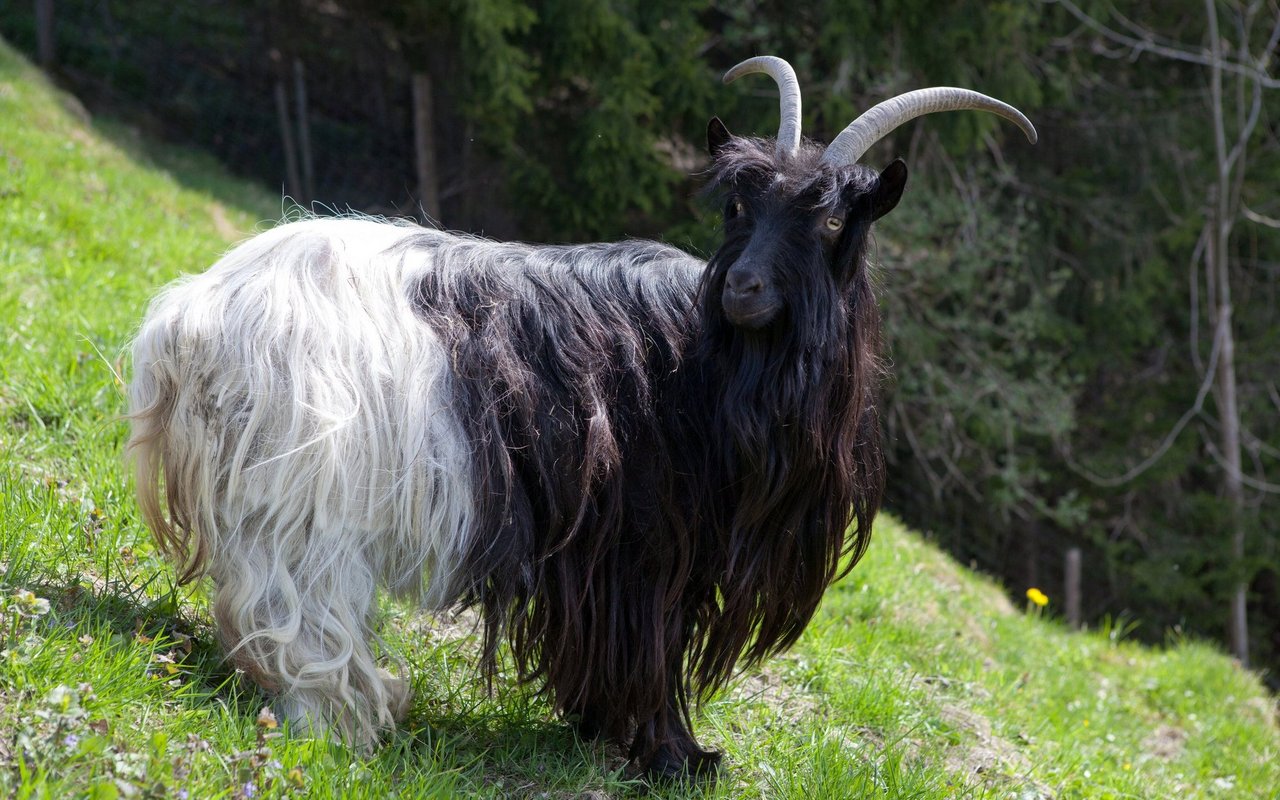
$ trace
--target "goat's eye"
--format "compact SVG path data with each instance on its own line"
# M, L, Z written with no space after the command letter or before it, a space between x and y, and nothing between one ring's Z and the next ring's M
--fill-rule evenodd
M843 227L844 221L838 217L832 216L826 219L825 224L828 229L832 231L838 231Z
M745 207L742 201L737 198L735 198L730 201L728 208L728 216L732 218L740 216L745 213Z

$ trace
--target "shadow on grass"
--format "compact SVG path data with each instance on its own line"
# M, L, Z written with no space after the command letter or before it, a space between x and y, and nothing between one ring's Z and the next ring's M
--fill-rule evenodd
M90 124L93 132L141 166L164 172L186 189L203 194L230 208L241 211L254 218L260 229L264 223L275 223L294 205L266 186L254 182L249 178L231 174L226 166L208 153L191 147L164 142L144 134L136 127L111 117L94 117ZM246 230L238 232L243 238L254 231Z
M84 633L99 639L92 649L109 648L118 689L181 680L181 688L156 695L187 709L216 712L202 724L219 727L218 718L232 723L218 745L227 757L246 747L244 733L254 731L259 711L273 700L227 662L206 613L173 581L172 572L152 555L132 552L139 532L126 511L103 513L55 482L0 468L0 585L6 595L23 589L49 601L50 613L38 619L44 635L73 656ZM495 676L491 692L477 668L479 647L470 618L431 617L389 602L381 614L388 649L404 661L395 668L412 682L414 696L409 715L372 758L326 742L288 735L278 752L315 762L315 776L345 781L352 766L369 773L374 786L425 788L455 777L462 796L574 798L706 796L706 791L689 787L663 787L651 792L628 771L625 750L605 743L584 741L528 686L518 684L509 665ZM100 676L87 671L78 680L97 683Z
M15 584L49 600L56 613L57 623L68 628L109 632L121 642L133 642L153 649L165 657L156 666L171 663L181 668L181 677L191 688L181 695L186 703L196 706L219 704L225 706L231 714L252 718L269 700L268 696L226 660L210 626L181 609L181 590L171 586L163 595L153 598L146 593L151 585L168 577L166 572L158 572L141 581L97 577L81 573L57 579L28 575L26 580Z
M630 767L624 748L614 744L581 740L567 723L547 717L534 719L499 713L436 715L411 715L398 737L407 743L408 752L428 752L438 763L455 765L475 787L502 797L527 797L599 800L610 798L702 798L716 795L716 783L661 782L651 785Z
M490 685L478 667L479 644L467 613L434 617L425 625L408 624L401 632L414 638L395 643L407 659L403 672L412 682L413 697L410 713L388 740L388 750L426 757L456 770L474 793L505 797L597 798L638 796L645 793L645 785L629 769L625 749L611 743L581 739L570 724L554 715L547 703L530 687L515 680L512 666L505 663Z
M377 783L415 785L415 775L426 781L444 774L454 775L465 795L554 798L701 797L708 787L668 786L650 787L629 769L624 748L603 742L581 740L569 724L553 716L546 704L527 688L502 679L491 695L466 652L466 642L442 641L419 652L420 664L409 672L415 686L411 713L370 757L338 745L288 734L284 743L301 749L336 770L355 764L370 772ZM48 623L71 630L107 634L122 647L140 646L153 652L146 677L164 681L166 664L173 663L186 687L172 698L190 709L220 707L246 730L252 730L262 708L274 700L227 661L210 624L183 606L184 592L155 584L169 579L166 570L139 577L102 578L81 574L52 578L25 571L27 575L11 575L8 591L24 588L49 601L54 613Z

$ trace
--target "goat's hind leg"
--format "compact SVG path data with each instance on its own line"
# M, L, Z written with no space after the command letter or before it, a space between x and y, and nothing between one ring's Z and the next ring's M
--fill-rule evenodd
M359 552L317 553L313 543L294 563L286 565L259 546L224 554L211 565L216 587L213 612L219 634L234 664L277 699L277 709L294 730L320 735L334 735L355 748L371 750L382 732L392 727L408 708L408 684L377 666L370 643L374 636L370 624L376 593L374 573Z

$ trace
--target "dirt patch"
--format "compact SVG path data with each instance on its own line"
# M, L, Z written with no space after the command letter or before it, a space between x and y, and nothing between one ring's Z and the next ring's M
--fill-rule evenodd
M1054 796L1049 787L1030 778L1031 763L1016 745L995 734L988 718L959 705L943 705L940 710L940 718L955 729L968 734L960 743L947 748L943 756L943 764L946 770L971 784L1012 791L1010 796L1032 800L1050 800Z
M948 770L971 778L997 770L1012 774L1023 774L1030 770L1030 764L1024 755L1011 743L994 734L989 719L962 707L954 705L944 705L939 712L942 720L955 728L971 735L976 742L949 747L944 759Z
M1257 714L1259 720L1267 724L1274 725L1280 724L1280 702L1270 697L1254 697L1245 702L1246 707Z
M482 633L482 621L478 608L467 608L459 611L414 614L406 626L407 632L424 641L434 644L462 644L473 645L478 655Z
M86 130L78 126L74 126L69 131L67 136L90 151L96 151L101 148L101 142Z
M68 114L84 126L89 126L92 122L92 116L83 103L76 97L68 92L58 92L58 99L59 103ZM75 136L74 131L71 135Z
M218 235L226 241L235 241L244 237L244 233L231 221L223 207L219 204L214 203L210 205L210 218Z
M955 624L951 629L955 636L962 637L983 652L991 651L993 644L990 627L990 617L963 613L944 613L941 606L936 600L927 597L896 604L891 613L894 622L903 627L916 627L927 630L930 626L938 626L939 620L950 620Z
M1168 725L1162 725L1142 741L1142 749L1149 755L1159 760L1170 761L1177 759L1183 754L1188 736L1186 732L1179 728Z
M885 744L885 739L882 733L866 726L842 726L830 729L827 734L827 739L838 744L845 749L854 752L862 750L877 754L883 751Z
M893 604L891 614L894 621L900 625L938 628L943 621L953 625L955 634L973 642L980 650L989 651L992 647L991 623L994 618L1013 616L1019 613L1005 594L989 585L967 585L956 572L958 568L947 562L926 562L915 566L914 575L927 579L931 586L930 592ZM944 598L948 609L944 610L940 598Z
M818 701L801 686L788 680L774 668L763 667L739 680L728 693L735 702L762 702L781 719L792 726L821 713Z

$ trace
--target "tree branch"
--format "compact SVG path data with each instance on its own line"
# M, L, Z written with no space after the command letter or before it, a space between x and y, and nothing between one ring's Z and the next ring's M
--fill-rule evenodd
M1119 476L1102 476L1075 461L1071 454L1070 447L1059 444L1059 451L1069 469L1094 484L1102 487L1113 488L1126 484L1140 475L1160 460L1170 448L1189 422L1202 411L1205 400L1213 383L1218 359L1224 337L1220 325L1215 332L1214 343L1204 377L1193 404L1182 416L1168 433L1154 452L1140 463Z
M1241 472L1239 479L1244 485L1261 492L1272 494L1280 494L1280 484L1275 484L1259 479L1253 478ZM1224 469L1229 469L1226 460L1218 449L1209 438L1205 437L1203 441L1207 450L1218 465Z
M1239 206L1241 214L1247 219L1252 222L1276 229L1280 229L1280 219L1275 218L1263 215L1254 211L1242 202Z
M1058 3L1080 22L1105 38L1128 47L1135 56L1145 52L1180 61L1211 67L1215 61L1211 55L1177 46L1164 45L1155 41L1155 34L1145 30L1141 39L1126 35L1107 26L1090 16L1069 0L1041 0L1046 3ZM1226 71L1244 75L1257 80L1262 87L1270 89L1280 88L1280 78L1271 77L1262 67L1222 60L1221 68Z

